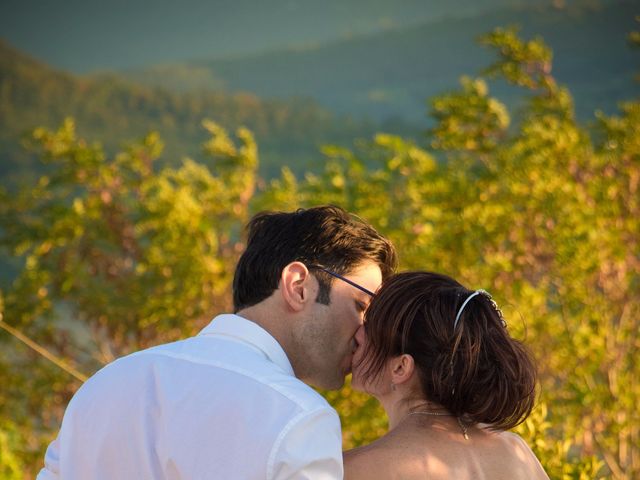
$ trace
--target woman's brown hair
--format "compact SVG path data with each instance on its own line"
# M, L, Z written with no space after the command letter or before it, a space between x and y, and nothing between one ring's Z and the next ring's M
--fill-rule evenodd
M534 406L537 374L535 366L525 347L509 335L500 312L488 295L478 294L466 304L454 329L454 324L458 311L467 298L474 293L446 275L428 272L404 272L393 276L386 280L367 310L365 317L367 344L362 361L365 378L374 381L390 358L406 353L413 357L419 377L423 395L429 400L440 404L456 416L462 416L472 423L484 423L497 430L507 430L524 421Z

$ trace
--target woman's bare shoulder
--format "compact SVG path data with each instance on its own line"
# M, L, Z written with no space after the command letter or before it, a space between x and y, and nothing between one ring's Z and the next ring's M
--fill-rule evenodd
M384 436L382 438L368 445L343 452L345 476L345 480L358 480L363 479L372 480L389 478L387 474L390 459L394 457L393 450L393 445L388 442Z
M479 428L470 434L473 440L471 444L463 444L459 441L452 441L450 436L440 437L433 435L418 437L402 430L391 432L371 444L344 452L345 480L371 480L397 478L451 478L454 470L469 469L469 474L480 465L485 476L462 476L466 478L524 478L532 480L549 480L535 455L524 440L515 433L491 431L483 428ZM505 470L510 471L509 476L505 477Z
M524 463L535 476L530 478L545 480L549 478L539 461L530 447L520 436L512 432L507 431L499 433L500 436L513 452L515 458Z

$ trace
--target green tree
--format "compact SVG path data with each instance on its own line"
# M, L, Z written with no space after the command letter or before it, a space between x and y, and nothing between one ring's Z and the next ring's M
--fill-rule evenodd
M233 141L222 127L206 121L205 164L186 159L179 169L153 169L162 145L154 133L112 158L77 138L70 120L58 131L37 130L33 139L50 171L34 188L0 198L0 245L24 259L24 268L6 298L5 320L88 374L115 357L132 350L193 333L217 311L228 308L231 271L242 246L240 230L250 213L263 209L290 209L320 203L337 203L371 221L394 241L401 253L402 267L443 271L472 287L490 290L505 313L512 334L528 343L540 366L540 400L535 412L518 430L534 449L552 479L634 478L640 475L640 419L636 406L640 400L637 332L640 326L640 195L640 103L636 100L622 105L618 116L597 115L597 125L589 130L576 122L572 96L552 75L552 52L540 38L524 42L514 29L497 29L480 39L498 55L496 61L478 78L463 77L460 88L432 99L429 112L435 123L422 143L383 133L350 149L324 146L325 169L298 177L286 167L280 177L267 184L257 177L258 151L250 131L241 128ZM58 426L65 403L79 383L4 335L0 340L11 348L0 349L0 375L7 388L0 397L0 450L0 472L10 475L24 465L35 464ZM326 395L342 415L345 448L367 443L385 432L387 422L377 402L346 387ZM523 88L526 105L514 114L489 93L489 82L493 77Z
M538 411L518 430L534 448L552 478L633 478L640 473L637 402L640 373L633 359L639 355L637 338L640 289L638 203L639 161L638 102L623 104L621 117L600 117L599 129L594 135L576 122L571 94L552 77L552 51L539 39L522 41L514 29L497 29L480 40L498 53L497 61L484 72L488 78L497 77L525 89L528 101L513 124L505 105L490 96L485 79L462 78L460 90L444 94L431 102L431 115L437 123L428 133L428 147L421 147L406 139L380 134L371 143L354 151L326 148L327 161L324 173L297 181L286 172L264 196L267 203L281 198L339 203L361 213L385 231L399 247L403 268L426 268L449 273L473 287L482 287L495 291L515 336L525 339L540 362L541 390ZM349 446L370 440L379 434L383 424L369 420L380 411L357 395L351 402L340 395L331 397L345 412L346 442ZM348 405L362 404L362 413L353 414ZM369 438L362 422L372 424Z
M186 158L180 168L153 169L163 145L155 133L109 159L98 145L88 145L76 136L73 121L67 120L58 131L36 130L33 139L51 173L40 178L35 188L25 189L15 196L4 195L0 203L1 245L24 259L24 268L6 297L6 322L87 373L120 356L140 348L193 333L211 319L215 311L228 307L228 292L233 262L242 249L237 230L247 217L248 202L255 184L258 154L251 134L243 129L238 132L239 146L235 146L225 130L211 122L205 122L211 137L205 149L214 158L211 169ZM36 466L44 445L59 424L62 410L78 383L11 338L2 337L16 349L0 349L0 370L6 387L0 400L0 419L13 421L22 426L22 447L10 457Z

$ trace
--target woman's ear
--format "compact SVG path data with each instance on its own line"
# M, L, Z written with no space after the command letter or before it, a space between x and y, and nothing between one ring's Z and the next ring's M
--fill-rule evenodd
M391 359L390 364L391 384L399 385L408 382L412 377L415 371L415 362L412 356L408 354L402 354Z
M279 288L282 298L289 309L295 312L303 310L311 298L316 299L318 287L317 282L312 280L312 276L306 266L302 263L297 261L286 265L282 271L280 281Z

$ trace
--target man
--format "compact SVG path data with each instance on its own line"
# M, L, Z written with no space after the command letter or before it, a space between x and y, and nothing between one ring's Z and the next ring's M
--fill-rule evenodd
M234 314L219 315L195 337L138 352L116 361L99 371L78 390L68 407L57 439L49 446L39 480L142 479L341 479L343 474L340 423L336 413L321 396L303 382L326 389L339 389L350 371L355 342L354 336L363 319L363 313L382 280L396 268L396 254L391 244L366 223L331 205L288 213L262 213L249 222L247 248L238 262L233 283Z

